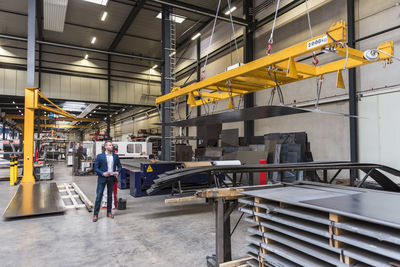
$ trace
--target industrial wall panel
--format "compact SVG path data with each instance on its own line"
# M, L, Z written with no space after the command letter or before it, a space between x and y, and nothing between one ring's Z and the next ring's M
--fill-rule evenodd
M23 96L25 94L26 80L26 71L23 71L17 70L16 75L17 75L16 80L16 90L15 95Z
M91 94L90 95L90 99L88 100L95 101L99 101L100 83L99 79L90 79L90 90Z
M88 78L80 78L81 80L81 93L80 91L81 100L90 100L90 93L91 95L90 88L90 79Z
M80 99L80 94L81 88L80 79L82 78L78 77L73 77L72 75L71 80L71 91L70 96L71 94L71 99Z
M132 103L136 103L141 102L141 98L143 94L148 94L148 91L149 90L143 89L148 87L142 84L135 84L134 91L134 95Z
M127 102L125 103L131 103L136 101L135 97L134 96L135 85L132 83L127 83L126 100Z
M398 114L400 114L400 108L398 104L400 100L400 92L390 93L364 97L358 102L360 120L359 118L359 162L371 162L383 164L399 169L400 168L400 164L398 160L398 151L400 151L400 125L398 122Z
M114 81L111 81L111 102L113 103L117 103L117 96L118 96L116 91L117 91L118 86L118 82Z
M7 69L5 71L5 81L4 85L5 89L5 94L10 95L16 95L17 76L17 70Z
M4 69L0 69L0 94L4 95L5 93L6 95L5 90L5 71Z
M51 75L50 78L50 93L48 96L48 97L55 98L60 98L61 96L60 92L61 90L61 79L60 75Z
M49 95L50 85L50 74L44 73L41 76L41 91L45 96Z
M127 94L127 82L119 82L118 85L118 90L117 88L118 95L117 99L118 103L126 103L128 102L126 98Z
M104 80L100 80L99 83L99 101L102 102L107 102L108 98L108 81Z
M69 76L61 75L60 80L60 98L63 99L70 99L71 95L71 77Z
M25 94L25 88L27 84L26 82L27 76L26 71L17 70L16 75L16 90L15 95L22 96L26 95ZM35 86L37 86L37 79L36 82Z

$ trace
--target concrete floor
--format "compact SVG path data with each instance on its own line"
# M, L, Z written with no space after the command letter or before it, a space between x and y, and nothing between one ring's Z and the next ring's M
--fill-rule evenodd
M8 221L0 220L0 236L2 243L0 250L0 266L7 266L146 266L206 266L206 256L215 253L215 221L212 207L200 201L181 204L164 204L164 200L170 195L135 198L129 195L129 190L118 190L118 197L127 197L127 210L116 210L114 220L105 217L105 211L101 210L98 223L92 223L92 214L85 209L75 210L69 210L63 215L44 216ZM97 177L93 176L85 176L75 177L71 175L71 167L67 167L65 162L56 164L54 182L76 182L86 195L94 202ZM246 253L244 248L247 223L242 220L232 237L232 251L233 259L244 257ZM18 187L10 187L8 181L0 181L0 209L4 211ZM241 214L236 210L231 216L232 228Z

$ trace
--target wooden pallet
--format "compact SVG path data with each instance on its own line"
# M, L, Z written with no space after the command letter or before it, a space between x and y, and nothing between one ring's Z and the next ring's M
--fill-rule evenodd
M86 207L90 213L92 211L94 206L93 204L82 191L75 183L69 184L65 183L63 184L58 186L59 191L64 202L65 208L70 209L78 209ZM66 200L70 200L72 203L72 205L65 205Z

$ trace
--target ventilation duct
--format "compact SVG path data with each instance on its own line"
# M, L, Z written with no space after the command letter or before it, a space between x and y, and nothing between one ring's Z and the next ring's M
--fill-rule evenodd
M43 0L44 25L44 29L46 30L59 32L63 32L68 2L68 0Z

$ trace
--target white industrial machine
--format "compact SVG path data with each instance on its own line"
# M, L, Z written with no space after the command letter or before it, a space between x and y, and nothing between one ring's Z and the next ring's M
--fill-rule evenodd
M118 152L119 157L122 158L149 158L149 155L152 154L152 143L148 142L113 142L113 144L115 148ZM104 141L99 141L101 142L95 142L95 155L97 155L103 152Z

